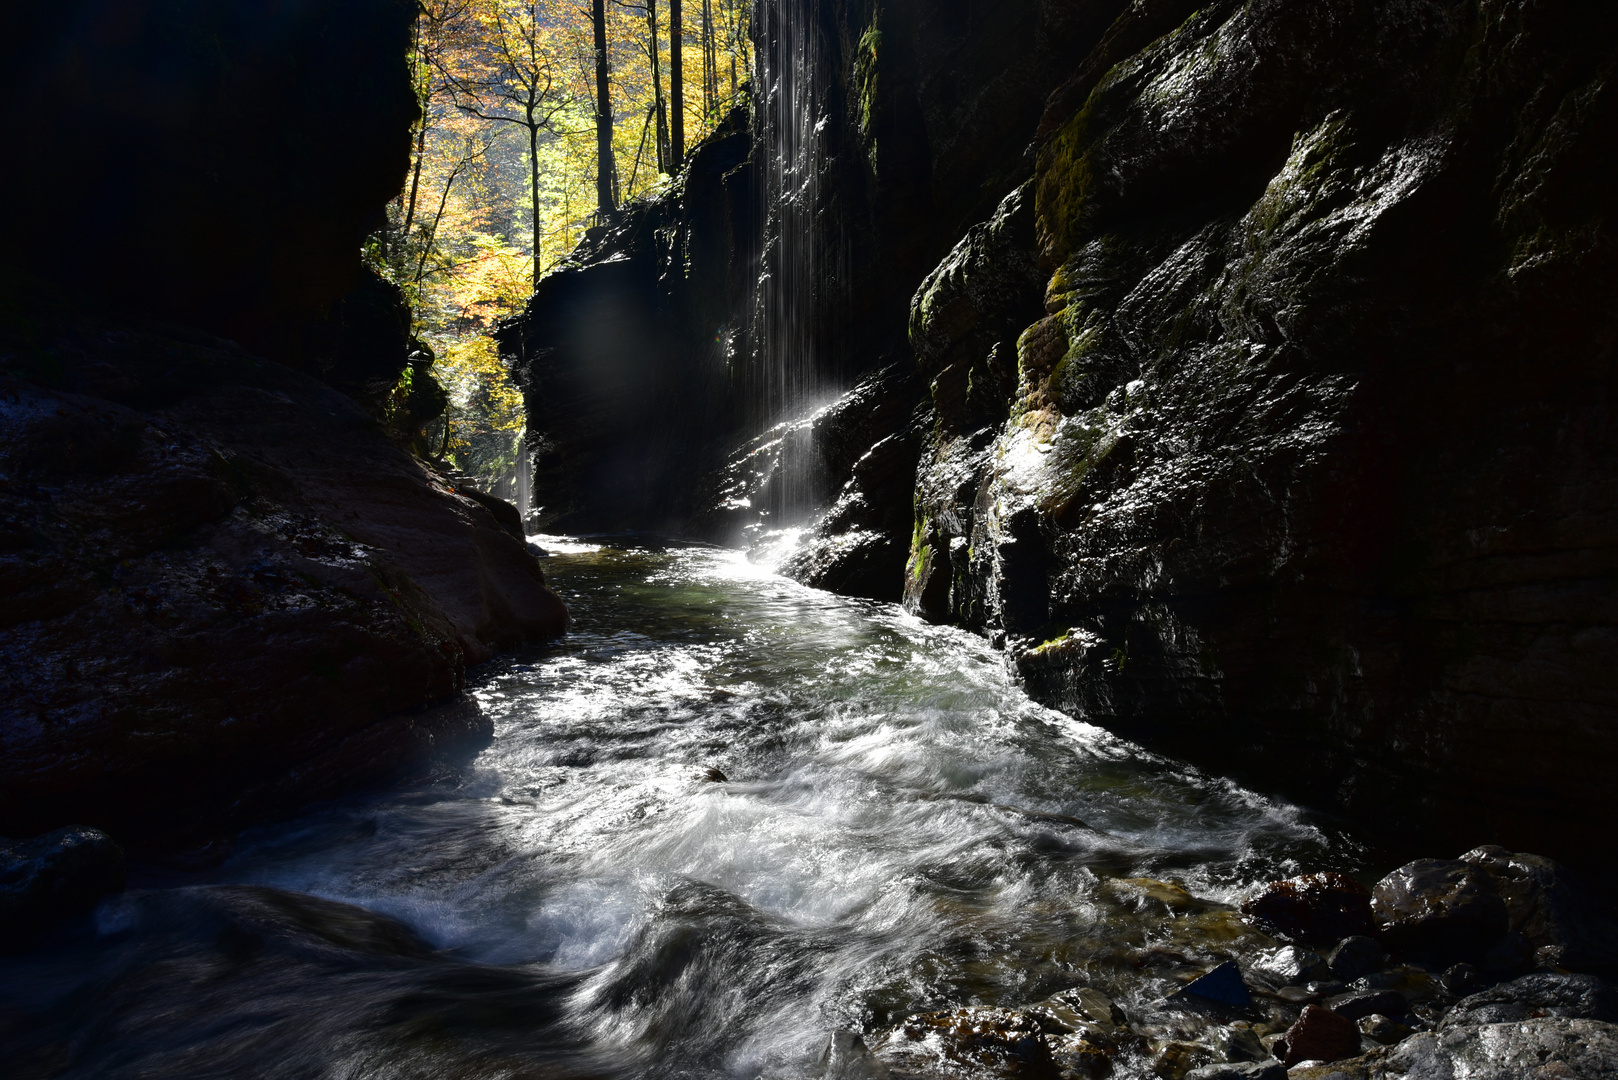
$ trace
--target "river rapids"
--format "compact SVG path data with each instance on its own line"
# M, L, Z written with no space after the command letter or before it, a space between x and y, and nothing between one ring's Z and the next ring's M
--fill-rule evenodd
M1079 984L1099 988L1133 1016L1146 1016L1181 982L1258 943L1230 908L1252 884L1307 870L1363 868L1360 848L1296 808L1148 752L1029 700L994 649L966 632L924 624L893 606L842 598L796 585L726 550L544 539L549 578L574 611L574 632L548 649L503 659L474 674L469 695L494 724L494 740L472 760L414 783L315 808L298 820L243 834L226 863L198 874L137 867L131 889L49 950L3 961L0 1042L10 1075L93 1077L672 1077L789 1080L820 1076L832 1034L853 1031L872 1044L911 1014L966 1004L1022 1006ZM1117 1075L1150 1074L1145 1050L1119 1058Z

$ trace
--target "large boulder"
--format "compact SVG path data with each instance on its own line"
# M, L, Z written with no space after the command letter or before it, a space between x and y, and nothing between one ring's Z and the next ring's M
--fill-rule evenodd
M1592 1020L1544 1018L1511 1023L1447 1028L1441 1031L1415 1034L1386 1051L1377 1053L1363 1074L1370 1080L1451 1080L1462 1076L1470 1080L1591 1080L1618 1074L1618 1026Z
M1399 868L1379 881L1372 893L1372 908L1380 940L1393 952L1444 964L1477 960L1509 930L1508 912L1489 874L1459 860L1421 859Z
M1340 873L1325 872L1272 882L1260 887L1242 902L1242 914L1266 932L1286 940L1319 946L1329 946L1351 936L1363 936L1372 930L1371 898L1366 889L1352 878Z
M105 896L123 889L125 878L125 857L122 848L102 831L81 827L64 827L27 840L0 839L0 949L23 947L54 922L87 912Z
M1618 1022L1618 989L1597 976L1550 973L1535 973L1500 984L1462 999L1445 1014L1442 1025L1446 1028L1510 1022L1546 1016Z
M1489 874L1507 910L1509 927L1535 954L1536 960L1580 971L1618 971L1618 922L1614 921L1610 903L1604 904L1601 896L1556 861L1528 853L1515 853L1498 846L1484 846L1464 854L1461 860Z
M79 821L135 842L223 828L384 777L412 761L487 734L487 721L461 711L409 712L455 694L467 667L503 648L564 633L568 615L531 554L482 505L457 495L396 446L355 402L313 379L194 332L147 330L62 316L60 320L0 326L0 538L0 808L0 832L23 835Z

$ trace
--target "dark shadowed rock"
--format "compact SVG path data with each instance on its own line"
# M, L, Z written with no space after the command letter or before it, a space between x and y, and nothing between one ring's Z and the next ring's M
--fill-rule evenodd
M1324 1003L1333 1012L1350 1020L1357 1021L1373 1014L1401 1017L1408 1015L1409 1004L1400 992L1393 990L1362 990L1334 996Z
M404 366L410 319L397 290L361 270L360 246L402 184L410 159L410 127L418 112L406 58L416 6L404 0L367 0L291 5L268 0L62 0L48 5L8 5L0 15L0 39L9 55L0 86L32 163L0 175L0 199L34 209L0 237L0 263L28 268L118 311L203 326L363 396L377 380L391 386Z
M1355 935L1343 939L1331 952L1327 960L1328 967L1334 977L1344 981L1351 981L1379 970L1385 965L1388 959L1386 951L1371 936Z
M1547 1016L1618 1022L1618 988L1596 976L1543 973L1536 973L1494 986L1466 997L1456 1003L1444 1017L1443 1027L1502 1023Z
M1498 846L1485 846L1464 854L1461 860L1488 873L1507 908L1510 931L1522 939L1524 950L1540 954L1540 960L1578 971L1601 971L1618 969L1618 924L1603 906L1597 894L1559 863L1536 855L1510 852Z
M1382 1014L1374 1013L1361 1018L1358 1023L1361 1033L1374 1041L1383 1045L1393 1045L1411 1034L1413 1029L1403 1022Z
M1480 991L1489 982L1480 970L1472 964L1463 962L1454 965L1444 970L1439 981L1444 991L1453 998L1465 997Z
M487 718L455 709L413 712L458 690L467 667L503 648L564 633L568 617L533 556L478 503L457 495L394 445L355 402L315 380L203 335L66 319L31 331L7 323L0 335L0 470L9 480L0 490L8 541L0 549L0 690L0 829L26 833L71 821L86 821L129 842L224 827L385 778L407 765L487 737Z
M1278 1044L1275 1051L1289 1067L1305 1060L1332 1061L1357 1056L1360 1050L1360 1031L1354 1022L1333 1012L1315 1005L1309 1005L1304 1008L1300 1017L1285 1033L1285 1053Z
M27 840L0 839L0 948L21 948L54 922L87 912L104 896L123 890L126 864L121 847L99 829L67 827Z
M1422 859L1407 864L1379 881L1372 893L1371 905L1379 940L1393 953L1424 958L1436 963L1481 962L1484 953L1508 931L1508 911L1488 873L1460 860Z
M473 488L462 485L454 489L456 493L471 500L489 511L499 526L526 546L526 535L521 513L515 505L503 499L485 493Z
M1191 1005L1209 1005L1219 1008L1239 1011L1252 1005L1251 994L1242 977L1240 968L1235 961L1227 961L1171 994L1167 1001Z
M1370 909L1370 895L1358 882L1343 874L1321 873L1270 883L1242 903L1242 913L1263 930L1281 938L1318 946L1332 944L1348 936L1369 934L1374 929Z

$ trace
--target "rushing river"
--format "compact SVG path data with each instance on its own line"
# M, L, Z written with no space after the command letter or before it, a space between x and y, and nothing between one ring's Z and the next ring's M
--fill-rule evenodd
M1249 884L1309 869L1358 869L1358 851L1293 808L1140 749L1029 701L985 642L913 619L892 606L833 597L775 577L730 551L555 545L547 572L574 612L574 633L544 652L504 659L475 674L470 694L495 723L494 742L464 766L419 783L319 808L297 821L245 834L225 864L199 875L138 871L133 889L52 950L6 961L0 1050L14 1075L125 1077L810 1077L834 1030L876 1034L918 1011L972 1003L1022 1005L1082 982L1137 1011L1244 945L1246 931L1227 908Z

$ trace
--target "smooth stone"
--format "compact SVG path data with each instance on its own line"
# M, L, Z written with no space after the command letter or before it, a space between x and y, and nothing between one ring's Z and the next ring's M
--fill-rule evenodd
M1319 1000L1320 994L1305 987L1283 987L1278 993L1279 997L1291 1004L1300 1005L1311 1003Z
M1393 953L1427 959L1439 964L1481 960L1486 951L1508 931L1508 911L1488 872L1460 860L1420 859L1407 864L1381 879L1372 892L1371 908L1380 941Z
M1268 1050L1264 1047L1257 1032L1247 1024L1236 1024L1217 1029L1211 1037L1210 1041L1215 1051L1228 1062L1262 1061L1270 1057Z
M1331 945L1349 936L1370 935L1375 930L1370 905L1371 897L1359 883L1346 875L1328 872L1301 876L1264 885L1241 905L1242 914L1265 932L1294 943L1319 946Z
M1360 1019L1357 1026L1363 1035L1382 1045L1393 1045L1412 1033L1413 1029L1409 1026L1380 1013L1373 1013Z
M1183 1001L1188 998L1230 1008L1244 1009L1252 1005L1251 994L1242 977L1240 969L1235 961L1227 961L1201 976L1167 997L1170 1002Z
M1378 990L1374 991L1356 991L1330 998L1326 1004L1332 1011L1351 1020L1357 1021L1367 1016L1378 1013L1393 1016L1403 1016L1409 1014L1409 1002L1396 990Z
M1305 1061L1329 1062L1356 1056L1360 1053L1360 1031L1354 1022L1316 1004L1305 1007L1298 1021L1289 1028L1284 1037L1285 1046L1283 1059L1289 1067ZM1283 1049L1278 1045L1274 1048L1279 1054Z
M1364 935L1352 935L1341 940L1332 950L1327 959L1328 968L1335 977L1350 982L1378 971L1388 962L1387 953L1374 938Z
M1296 946L1286 946L1250 965L1249 972L1278 987L1301 985L1320 980L1330 974L1326 962L1319 954L1309 949Z

